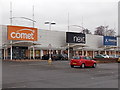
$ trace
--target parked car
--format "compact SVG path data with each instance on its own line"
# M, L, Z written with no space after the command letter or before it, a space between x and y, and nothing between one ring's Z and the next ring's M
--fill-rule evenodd
M67 60L68 58L66 54L53 54L52 56L52 60Z
M61 54L61 60L68 60L68 55L66 54Z
M109 55L104 54L103 57L105 58L109 58Z
M60 56L57 54L52 54L52 55L51 59L54 60L60 60Z
M44 55L42 56L42 60L48 60L49 58L49 54Z
M103 58L105 57L101 54L99 54L94 57L96 58Z
M118 63L120 63L120 56L118 59Z
M51 57L52 60L68 60L68 58L66 54L52 54ZM49 58L49 54L44 55L42 56L42 60L48 60Z
M93 66L91 67L95 68L97 64L95 60L93 60L89 57L85 56L74 56L73 59L70 60L70 65L73 69L74 66L79 66L83 68L87 67L88 66Z
M96 58L109 58L109 56L105 54L103 54L105 55L99 54L94 57Z
M117 55L110 55L109 58L119 58L119 56Z

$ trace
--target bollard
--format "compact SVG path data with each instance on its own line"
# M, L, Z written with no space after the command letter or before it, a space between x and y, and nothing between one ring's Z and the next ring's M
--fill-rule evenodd
M49 66L50 65L52 64L52 60L50 58L48 61Z

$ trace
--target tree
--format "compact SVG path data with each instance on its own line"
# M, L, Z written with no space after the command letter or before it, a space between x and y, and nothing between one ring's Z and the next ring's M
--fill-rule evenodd
M83 28L82 33L87 34L93 34L89 31L91 30L85 29L84 30Z
M116 32L115 33L114 29L110 29L106 31L106 35L109 36L115 36Z
M115 36L116 32L115 33L114 29L108 29L108 26L99 26L99 28L98 26L94 32L95 35L108 36Z
M105 34L105 30L109 27L107 26L101 26L97 27L94 33L95 35L99 35L104 36Z

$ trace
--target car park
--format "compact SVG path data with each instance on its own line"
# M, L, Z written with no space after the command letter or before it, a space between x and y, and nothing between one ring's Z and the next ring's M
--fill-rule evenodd
M95 68L97 64L95 60L93 60L89 57L85 56L74 56L70 61L70 65L73 69L74 66L80 66L82 68L88 67L92 67Z

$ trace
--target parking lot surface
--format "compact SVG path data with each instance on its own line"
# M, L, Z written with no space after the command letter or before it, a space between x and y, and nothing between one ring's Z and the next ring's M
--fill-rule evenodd
M5 88L118 88L118 63L108 63L98 64L96 68L85 68L83 69L78 67L74 68L71 68L69 65L69 61L56 61L52 62L52 66L47 63L47 61L25 62L19 62L3 61L2 68L3 77L2 78L2 87Z

